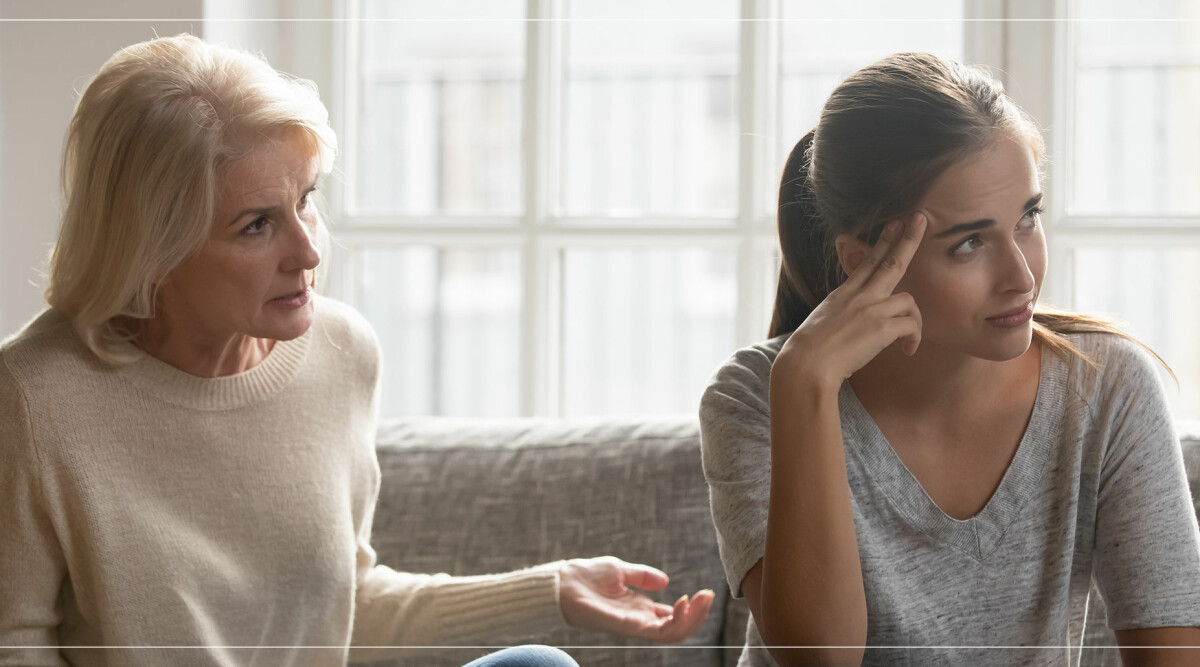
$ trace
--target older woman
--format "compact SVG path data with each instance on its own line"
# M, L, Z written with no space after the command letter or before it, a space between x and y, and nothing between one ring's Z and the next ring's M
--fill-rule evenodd
M66 210L49 272L48 309L0 349L0 664L330 664L387 656L386 646L491 643L557 622L673 642L693 632L707 615L711 591L662 606L627 588L661 589L665 574L610 558L566 561L506 574L462 578L401 573L376 563L368 538L380 477L372 445L379 355L371 328L354 310L315 295L325 229L312 197L337 148L326 113L311 84L282 76L258 58L183 35L134 45L114 55L84 92L70 127L63 170ZM505 664L574 664L560 652L535 650L484 659Z

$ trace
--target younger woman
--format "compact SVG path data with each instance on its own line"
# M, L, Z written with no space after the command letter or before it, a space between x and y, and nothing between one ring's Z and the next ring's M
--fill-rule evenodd
M1181 649L1133 649L1137 645L1200 645L1200 543L1176 435L1151 356L1127 336L1095 319L1035 311L1047 265L1038 166L1045 147L1035 126L984 72L926 54L898 54L859 71L834 90L815 129L801 139L786 164L780 194L779 231L783 262L769 340L738 351L717 372L700 405L705 466L723 561L732 590L748 600L753 616L740 665L836 664L840 665L1075 664L1090 585L1096 579L1127 664L1200 664L1200 655Z

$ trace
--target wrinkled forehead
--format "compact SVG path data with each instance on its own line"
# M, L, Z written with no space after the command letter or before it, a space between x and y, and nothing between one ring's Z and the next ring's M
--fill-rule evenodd
M1026 203L1040 191L1039 174L1034 149L1027 141L1005 134L999 134L996 139L980 150L951 165L935 181L921 202L920 207L929 216L929 231L934 233L968 219L983 218L1003 219L1011 215L1021 216Z
M249 179L268 173L278 176L281 171L299 178L312 173L314 177L325 172L323 156L319 142L310 134L300 129L291 129L272 136L261 136L236 146L220 169L219 179L223 188L236 187Z

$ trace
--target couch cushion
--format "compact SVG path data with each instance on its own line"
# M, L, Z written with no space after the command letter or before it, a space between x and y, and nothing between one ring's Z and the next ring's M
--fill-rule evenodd
M465 420L425 418L382 422L376 443L383 477L372 541L382 563L407 571L476 574L504 571L559 559L608 555L656 566L672 576L667 590L651 596L665 603L705 587L716 590L718 603L728 597L708 508L708 491L702 474L696 419L682 418L651 420ZM585 665L721 665L720 643L724 609L717 604L702 630L681 646L669 647L563 627L533 636L511 638L510 643L542 643L563 647ZM432 656L424 655L390 664L460 665L485 652L481 649L455 649Z

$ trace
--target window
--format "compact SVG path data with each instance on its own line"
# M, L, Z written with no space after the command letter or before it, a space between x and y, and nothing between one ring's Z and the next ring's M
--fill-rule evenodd
M412 0L347 0L348 21L339 24L345 49L338 122L345 160L333 217L340 254L333 292L355 304L377 328L385 354L381 415L421 414L494 416L693 412L711 371L735 349L766 336L778 265L773 216L778 174L794 142L814 124L821 104L842 76L895 50L931 50L957 59L1000 35L963 22L976 2L929 0L898 5L882 0L855 3L850 9L817 0L456 0L432 4Z
M1059 8L1066 16L1056 29L1064 54L1057 67L1058 100L1054 125L1068 130L1056 135L1054 180L1056 186L1053 239L1057 250L1050 265L1060 264L1060 293L1068 296L1066 305L1078 311L1108 315L1163 356L1180 378L1179 392L1169 380L1166 387L1178 419L1200 420L1200 236L1200 67L1200 0L1164 0L1130 4L1115 0L1074 0Z

